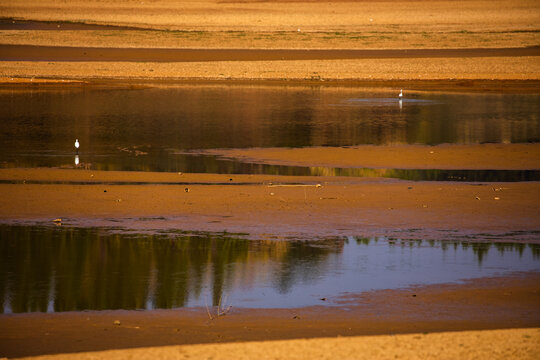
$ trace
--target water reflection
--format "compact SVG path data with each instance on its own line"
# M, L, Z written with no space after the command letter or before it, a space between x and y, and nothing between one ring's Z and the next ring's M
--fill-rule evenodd
M122 166L140 169L145 167L170 169L174 164L189 161L175 155L170 149L183 150L217 148L337 146L350 146L364 144L409 144L534 142L540 140L540 95L506 94L456 94L407 92L407 98L400 103L395 97L395 91L384 92L357 88L264 86L186 86L166 88L121 90L95 89L0 91L0 162L7 166L58 166L57 157L72 156L73 140L78 138L85 147L81 151L81 162L91 162L102 168ZM137 156L132 150L136 148L147 155Z
M456 181L479 182L501 182L524 181L540 181L540 171L534 170L449 170L427 169L381 169L359 168L340 168L310 167L310 175L317 176L342 176L365 177L378 177L393 178L416 181Z
M361 292L375 289L404 287L412 285L459 281L461 279L497 275L515 271L540 271L540 245L426 241L408 241L350 237L344 238L316 239L308 241L247 240L238 235L224 234L186 234L179 232L148 234L134 234L108 229L0 225L0 304L2 313L116 309L145 309L202 306L207 302L216 305L225 294L235 307L288 307L318 304L321 297L329 297L348 292Z
M250 163L226 159L214 156L185 153L180 154L174 151L170 153L148 153L144 156L134 157L136 156L126 157L117 155L109 156L75 155L74 166L67 161L73 157L48 155L34 156L20 156L17 161L0 163L0 167L39 167L54 166L64 168L80 168L110 171L143 171L199 173L286 175L295 176L339 176L362 177L379 177L418 181L447 181L492 182L540 181L540 170L483 170L419 169L349 168L315 167L277 165Z

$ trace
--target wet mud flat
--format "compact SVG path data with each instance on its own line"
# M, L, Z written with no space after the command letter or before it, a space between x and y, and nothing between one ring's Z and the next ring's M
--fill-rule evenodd
M495 183L418 182L383 179L341 177L294 177L263 175L232 175L110 172L86 170L34 169L2 169L3 178L29 180L47 174L49 180L85 181L89 184L42 184L8 183L0 184L1 191L5 194L0 201L2 222L39 221L61 218L64 222L84 226L111 225L111 219L125 227L142 228L180 228L185 230L224 231L261 235L292 236L303 234L311 236L351 235L368 236L399 236L405 238L455 239L461 237L480 240L535 241L539 222L537 195L540 191L538 182ZM91 183L95 181L153 182L168 179L172 184L136 185ZM136 219L143 217L150 220L142 222Z
M535 46L519 48L488 48L466 49L406 49L362 50L272 49L162 49L150 48L146 49L128 48L105 48L16 45L0 45L0 60L5 61L100 61L165 62L237 61L305 60L367 59L418 58L456 58L471 57L540 56L540 46Z

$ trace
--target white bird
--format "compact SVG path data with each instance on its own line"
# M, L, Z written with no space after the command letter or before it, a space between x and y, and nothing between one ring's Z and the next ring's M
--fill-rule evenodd
M403 95L403 94L402 90L403 91L401 88L399 95L398 94L399 99L402 99Z
M78 154L78 151L80 144L78 140L79 139L76 139L74 145L77 151Z

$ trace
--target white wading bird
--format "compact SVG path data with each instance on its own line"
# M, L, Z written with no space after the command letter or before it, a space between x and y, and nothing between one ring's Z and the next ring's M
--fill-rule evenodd
M74 145L76 149L76 150L78 154L78 151L80 144L78 140L79 139L76 139Z

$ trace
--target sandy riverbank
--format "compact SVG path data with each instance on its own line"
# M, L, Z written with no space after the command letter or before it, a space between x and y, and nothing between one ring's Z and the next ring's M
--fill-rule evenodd
M150 2L129 0L78 1L33 0L15 1L7 0L0 3L0 13L7 19L58 22L53 32L49 26L43 31L37 23L22 27L7 23L2 26L3 43L66 46L101 46L120 47L128 45L138 47L202 48L384 48L515 47L538 45L538 2L531 0L494 1L476 0L459 2L443 1L390 0L365 2L345 1L330 2L320 1L211 1L183 1L159 0ZM66 30L74 23L129 26L134 28Z
M525 80L534 81L533 92L538 92L538 82L540 78L540 64L537 57L504 57L500 58L445 58L434 61L430 59L414 59L414 61L399 59L327 60L295 60L257 61L175 62L165 63L145 62L141 63L131 62L63 62L49 61L37 62L5 61L0 68L0 77L9 78L28 78L27 83L32 77L41 78L90 80L100 79L137 80L197 80L310 81L320 84L331 81L354 82L391 81L398 82L397 88L410 88L409 82L423 81L460 80L491 80L495 87L504 87L496 81L506 81ZM468 84L460 84L464 91L470 90ZM434 90L443 91L446 87L433 86ZM487 85L487 91L492 89Z
M0 12L14 22L21 20L48 21L46 30L40 29L39 23L31 23L25 30L5 23L0 31L4 45L20 45L86 47L89 55L94 47L114 48L177 49L202 49L301 50L313 49L332 50L385 50L390 52L400 49L442 51L436 57L422 58L413 55L397 59L280 59L252 59L253 54L237 61L153 62L147 59L103 62L88 58L83 52L75 61L61 61L53 56L40 55L40 61L1 61L0 77L72 79L237 80L385 81L450 80L540 80L540 66L536 56L526 56L517 52L496 57L469 57L465 51L462 57L444 57L444 51L479 48L488 49L501 48L512 49L538 45L538 2L519 0L509 2L476 0L462 3L457 8L453 2L393 1L371 2L367 5L354 2L325 3L321 2L243 2L238 4L208 1L179 3L163 0L151 3L120 1L62 3L49 0L41 2L28 1L3 3ZM69 30L61 30L64 22L126 26L135 28ZM50 30L50 22L57 22L57 30Z

